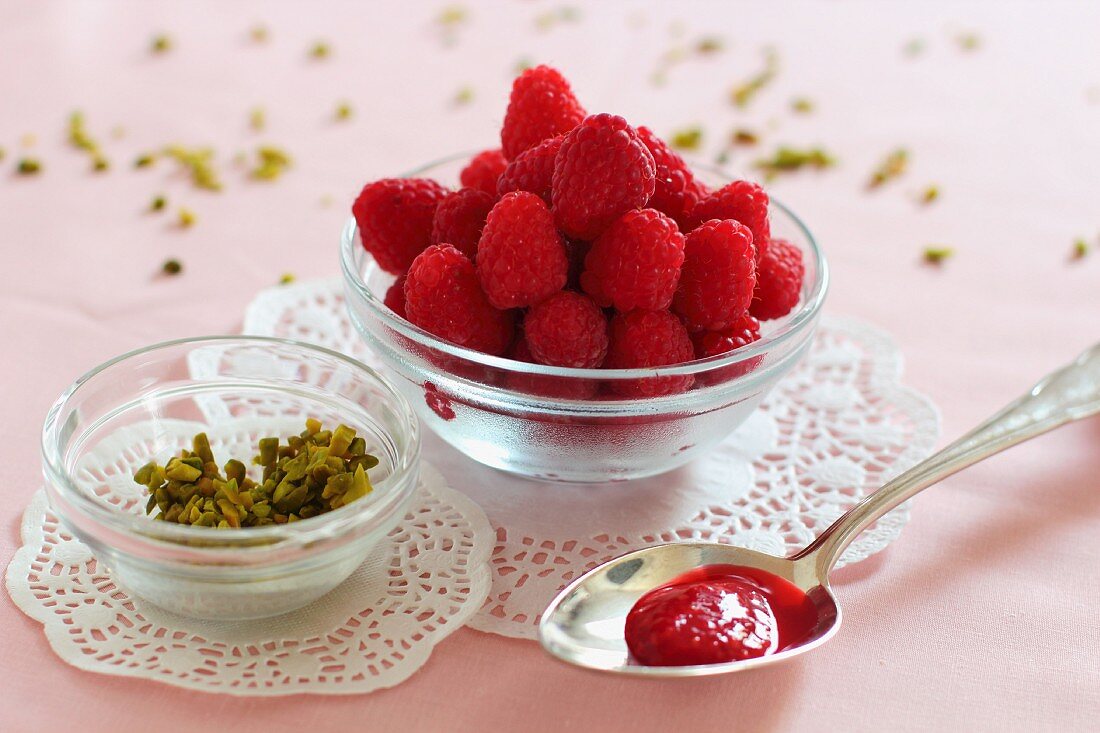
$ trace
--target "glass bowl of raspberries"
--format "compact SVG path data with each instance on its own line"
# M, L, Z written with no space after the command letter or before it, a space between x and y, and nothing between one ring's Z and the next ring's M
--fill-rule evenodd
M601 482L649 476L677 468L717 444L738 427L809 348L827 288L827 265L812 235L797 217L754 182L732 178L718 169L689 165L650 130L610 114L587 114L559 72L541 65L523 72L514 84L497 149L449 158L397 177L368 183L357 197L342 237L341 256L347 306L354 326L389 369L423 421L442 438L476 461L524 476L554 481Z

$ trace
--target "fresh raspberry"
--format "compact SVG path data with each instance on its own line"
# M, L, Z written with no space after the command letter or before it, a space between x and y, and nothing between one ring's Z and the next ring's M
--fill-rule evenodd
M684 318L690 331L706 330L717 331L729 327L748 310L756 284L755 253L751 232L746 226L734 220L709 220L687 235L685 246L685 258L679 285L673 300L673 310Z
M474 188L464 188L449 194L439 203L434 216L431 237L431 244L452 244L472 261L475 259L479 240L488 214L495 202L495 196Z
M365 185L351 208L357 223L364 248L371 254L382 269L397 276L407 271L414 258L430 244L433 217L437 205L448 191L434 180L413 179L384 179Z
M638 135L654 157L656 172L655 190L649 201L648 206L661 212L675 220L682 230L686 230L689 223L689 214L698 202L705 187L697 184L691 171L683 159L662 140L646 127L637 127Z
M473 157L460 174L460 181L463 187L474 188L485 192L495 198L498 179L505 169L507 163L500 149L484 150Z
M552 203L557 225L566 235L592 241L625 212L645 206L655 189L655 165L653 156L635 131L623 118L608 114L598 114L587 118L564 138L556 159L552 187Z
M404 287L406 276L402 275L389 288L384 297L384 304L393 312L401 318L406 318L406 313Z
M711 219L733 219L745 225L751 231L754 244L757 250L757 262L767 249L770 238L770 225L768 216L769 196L758 184L744 180L732 182L700 201L691 212L690 219L692 229Z
M586 113L575 97L568 82L556 69L544 65L525 70L515 79L501 132L502 149L505 159L513 160L522 152L547 139L571 130L584 119Z
M479 284L475 267L458 249L446 244L430 246L415 259L409 270L405 286L407 320L435 335L454 344L493 355L503 355L510 344L514 333L513 313L495 309L489 302Z
M500 309L533 305L563 288L566 282L569 264L564 243L554 226L552 214L541 198L530 192L517 191L505 195L490 211L478 246L477 259L477 273L490 303Z
M626 642L633 658L643 665L657 666L713 664L760 657L775 650L779 642L779 626L768 599L750 584L737 578L730 577L663 586L644 594L629 612L625 625Z
M804 267L801 250L785 240L774 239L760 262L758 269L758 282L750 308L752 314L762 320L778 318L790 312L799 301L804 274Z
M601 306L613 306L622 313L634 309L667 310L672 300L684 261L685 239L672 219L652 208L626 212L592 243L581 277L582 288Z
M727 353L760 339L760 322L748 313L737 319L728 329L721 331L703 331L692 335L696 358L702 359ZM728 381L751 371L762 361L762 356L758 356L732 365L711 370L697 376L697 381L702 384L709 385Z
M521 153L509 163L499 178L497 185L497 192L501 197L506 193L517 190L529 191L538 195L550 206L551 202L552 179L556 157L565 135L559 135L543 141L537 145Z
M506 382L508 388L512 390L547 397L577 400L588 400L596 394L599 384L596 380L580 378L569 378L515 371L509 373ZM528 363L536 363L524 336L517 338L510 354L511 359Z
M603 363L608 348L607 319L600 307L587 296L575 292L561 291L529 309L524 321L526 341L536 362L546 365L579 368L597 368Z
M580 290L580 278L584 268L587 255L591 248L591 243L583 240L579 240L566 237L565 241L569 263L568 277L566 287L575 290Z
M610 322L608 355L604 363L604 368L617 369L659 367L687 362L694 358L694 350L686 329L677 317L667 311L636 310L615 315ZM610 381L610 388L622 397L651 397L682 392L690 388L695 380L691 375Z

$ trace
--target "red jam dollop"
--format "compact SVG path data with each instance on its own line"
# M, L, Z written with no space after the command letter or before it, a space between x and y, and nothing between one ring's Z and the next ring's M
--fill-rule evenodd
M714 664L755 658L779 652L796 645L808 638L817 626L818 616L815 604L801 589L781 577L756 568L730 565L711 565L692 570L647 593L636 602L627 617L625 631L626 642L634 661L645 666L676 666Z

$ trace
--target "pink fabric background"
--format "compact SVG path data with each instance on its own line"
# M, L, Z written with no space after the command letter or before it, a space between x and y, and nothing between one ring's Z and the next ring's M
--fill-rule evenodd
M454 45L445 48L431 22L441 4L141 2L1 2L0 7L0 145L8 150L0 180L0 381L3 385L0 556L6 564L17 545L17 518L38 484L38 428L50 401L78 374L117 353L163 338L235 331L248 299L288 270L303 278L334 274L337 234L359 185L454 151L493 146L514 64L521 55L561 66L590 110L619 112L662 133L693 122L705 125L712 155L719 137L738 123L766 131L761 153L779 143L824 144L842 161L834 171L780 179L772 189L815 229L834 267L828 311L872 320L894 333L907 359L906 382L930 394L943 410L944 437L953 437L1100 337L1100 250L1082 262L1069 262L1072 238L1100 236L1100 5L1080 3L591 3L577 22L537 33L532 18L557 6L547 2L474 3ZM903 537L885 553L835 575L846 626L825 648L785 666L734 677L671 684L594 676L551 662L534 644L462 630L438 647L429 663L404 685L368 696L237 699L77 671L54 658L37 624L0 599L0 729L6 730L288 730L1094 730L1100 714L1100 422L1093 419L1016 449L921 495ZM172 142L215 145L226 164L224 193L197 192L162 164L139 172L129 167L137 152ZM726 38L725 53L677 65L659 90L646 82L677 20L685 43L711 32ZM262 139L287 147L297 167L274 185L249 182L226 161ZM770 42L781 52L782 74L747 112L725 102L727 87L760 68L760 48ZM65 120L73 108L80 108L116 166L103 176L88 173L88 159L65 144ZM862 190L871 167L897 145L912 151L906 178L871 195ZM198 224L185 232L142 210L160 192L197 212ZM10 176L23 133L36 133L45 171L33 180ZM939 270L920 263L921 248L934 242L955 246L958 255ZM912 199L932 181L941 185L943 200L923 210ZM156 58L146 48L159 29L174 37L175 50ZM183 259L186 274L170 281L155 274L168 255ZM809 117L791 115L786 102L802 93L819 104ZM250 132L246 112L257 104L267 108L268 132ZM305 49L318 37L332 43L332 59L310 62ZM964 54L952 36L968 29L980 33L982 48ZM331 112L342 97L355 103L355 120L335 125ZM272 31L267 46L249 45L246 30L259 21ZM923 57L906 60L900 49L914 35L928 42ZM448 101L465 84L476 90L473 104L456 109ZM127 135L116 141L107 132L121 123Z

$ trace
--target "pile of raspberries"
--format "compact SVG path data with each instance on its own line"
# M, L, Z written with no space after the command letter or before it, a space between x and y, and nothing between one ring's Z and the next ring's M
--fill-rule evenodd
M770 235L767 194L756 182L735 181L713 192L696 179L684 161L647 127L634 127L613 114L588 115L559 71L542 65L523 72L514 82L501 133L501 148L478 153L460 173L462 188L453 192L429 178L387 179L366 184L352 206L364 246L382 269L397 276L384 301L396 314L448 342L493 355L558 367L623 369L667 366L727 352L759 339L760 320L785 316L799 301L804 271L800 249ZM694 384L692 376L678 375L608 382L618 397L648 397L685 391ZM528 376L514 388L581 400L596 395L600 385L576 379L555 387L549 377Z

